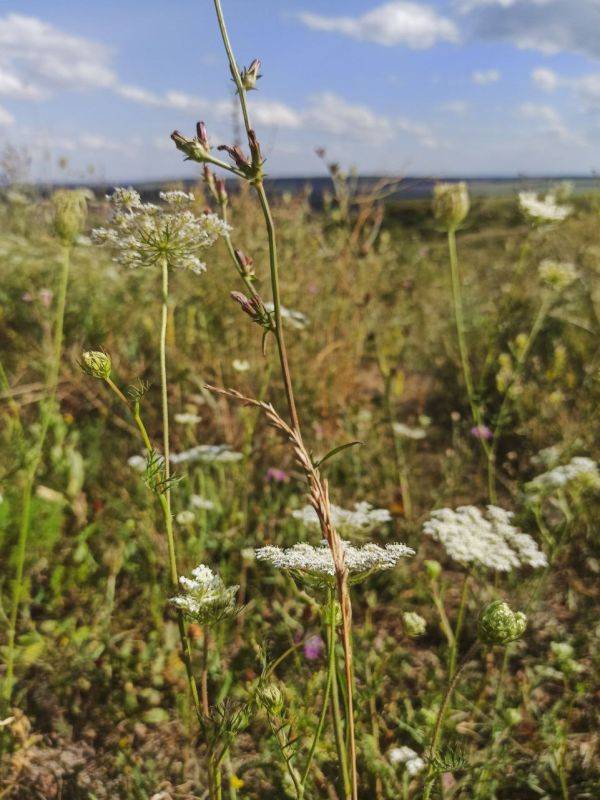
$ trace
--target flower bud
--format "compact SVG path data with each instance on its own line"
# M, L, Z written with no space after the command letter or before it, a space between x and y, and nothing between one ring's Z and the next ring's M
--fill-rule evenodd
M406 635L410 637L416 637L422 635L426 630L426 620L416 612L404 612L402 616Z
M203 162L209 158L209 151L206 143L204 143L197 138L190 138L183 136L179 131L175 131L171 134L171 138L174 142L177 148L185 154L188 160Z
M204 121L199 121L196 126L196 131L197 133L196 138L199 143L206 151L210 151L210 146L206 127Z
M254 276L253 259L249 256L239 249L235 249L235 256L241 271L245 276L250 277Z
M68 245L72 244L82 232L84 228L87 214L87 206L85 197L82 191L76 190L57 190L52 196L51 201L53 209L53 225L54 231L63 244Z
M101 351L85 351L82 355L80 365L81 369L87 374L98 379L105 380L110 377L112 366L111 360L109 355Z
M442 568L439 562L435 560L427 560L423 563L427 572L428 576L431 580L435 580L441 575Z
M434 187L433 200L433 211L436 221L447 230L456 230L466 217L469 211L470 205L468 190L465 182L459 182L457 183L439 183Z
M268 714L275 716L279 715L283 709L284 705L284 698L279 688L274 684L263 684L258 688L256 696L258 703L266 710Z
M246 91L252 90L256 88L256 83L261 76L260 72L261 62L259 59L254 59L248 67L241 70L240 77L242 85Z
M505 645L522 637L527 625L526 616L521 612L513 612L507 603L496 599L487 607L479 619L478 632L480 640L486 644L495 645Z

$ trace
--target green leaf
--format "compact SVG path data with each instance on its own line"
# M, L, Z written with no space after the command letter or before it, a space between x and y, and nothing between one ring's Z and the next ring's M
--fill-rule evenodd
M351 447L358 445L363 446L364 442L356 440L344 444L332 449L324 456L320 459L314 462L315 469L319 467L326 461L340 452Z

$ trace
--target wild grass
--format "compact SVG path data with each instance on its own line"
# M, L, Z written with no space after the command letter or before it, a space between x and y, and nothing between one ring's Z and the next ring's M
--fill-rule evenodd
M570 213L550 221L526 215L516 199L470 199L459 186L438 190L436 205L389 202L383 183L366 199L337 165L332 165L332 194L318 210L304 193L274 197L265 186L259 136L252 128L252 89L260 86L258 61L239 71L217 0L217 19L241 104L250 155L227 145L228 162L210 147L206 125L192 138L174 135L199 182L186 209L200 220L207 205L232 227L204 255L206 273L179 270L170 232L145 268L129 270L111 260L114 251L92 244L90 230L113 225L106 200L88 197L88 222L78 217L66 236L60 196L51 202L14 183L4 191L0 210L1 306L0 329L2 621L1 797L11 798L341 798L594 798L600 789L594 676L597 671L598 485L597 481L600 302L596 196L557 199ZM481 508L456 528L444 528L455 508L466 505ZM234 192L212 170L216 166L240 178ZM515 515L490 523L489 502ZM394 542L405 542L417 555L400 560ZM513 526L530 536L523 545ZM383 549L360 550L370 540ZM276 568L294 556L294 568Z

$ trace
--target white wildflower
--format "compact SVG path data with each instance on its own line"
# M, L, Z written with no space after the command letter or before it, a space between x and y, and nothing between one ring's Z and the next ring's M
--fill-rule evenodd
M299 330L305 329L309 321L307 317L302 313L298 311L289 309L280 305L281 317L289 323L290 327ZM270 314L274 314L274 305L271 301L264 304L266 311Z
M400 437L415 440L420 440L425 438L427 434L425 429L420 427L411 427L399 422L393 422L392 427L395 434Z
M192 524L195 520L195 516L193 511L189 510L182 510L177 514L176 519L177 523L181 525L188 525Z
M198 445L180 453L172 453L169 460L174 464L199 461L205 463L232 463L238 461L244 457L241 453L233 451L226 445Z
M446 508L433 511L430 517L423 526L423 531L442 544L450 557L462 564L473 564L503 572L507 572L525 565L535 568L548 565L546 557L539 549L534 539L512 525L512 513L490 504L485 515L475 506L463 506L453 510Z
M600 488L600 474L597 463L588 457L574 457L568 464L557 466L552 469L537 476L525 486L526 493L530 495L548 494L554 491L575 485L593 488Z
M221 578L205 565L200 565L192 571L192 578L180 577L180 582L183 593L170 599L171 603L179 608L188 616L203 625L215 624L224 619L233 616L236 612L235 598L239 587L235 586L226 587Z
M250 370L250 365L249 361L240 359L234 359L232 362L232 366L234 370L241 373Z
M391 764L395 765L399 764L403 764L411 777L417 774L425 767L425 761L413 750L407 746L402 746L393 748L388 751L388 758Z
M198 274L206 269L199 257L200 252L230 230L229 226L215 214L203 214L197 217L188 207L194 197L182 192L160 193L166 204L166 208L142 202L139 194L133 189L115 189L110 199L113 209L110 228L102 228L92 231L92 238L97 244L109 246L114 252L116 261L130 268L149 267L159 264L165 259L170 268L187 269Z
M297 577L312 579L319 583L332 584L335 574L333 558L328 544L324 540L316 547L303 542L286 549L274 546L266 546L256 550L256 559L270 562L274 567L289 571ZM358 547L353 546L349 542L342 540L346 565L348 570L350 583L356 583L363 580L374 572L391 569L402 559L415 554L413 549L403 544L388 544L384 547L371 543Z
M578 274L573 263L569 262L558 262L551 259L545 259L539 264L538 271L541 279L549 286L559 291L563 290L578 278Z
M128 465L133 469L141 473L145 471L147 463L146 458L140 455L136 454L131 456L127 461Z
M190 505L194 508L208 511L213 510L215 506L214 502L202 496L197 494L193 494L190 498Z
M345 509L333 504L331 506L331 517L333 525L341 535L346 536L353 534L364 534L369 533L392 520L391 514L387 509L375 508L367 502L356 503L353 510ZM316 512L312 506L307 505L301 509L293 511L292 515L306 526L320 531L320 524Z
M522 210L529 216L535 219L545 221L562 221L573 211L572 206L558 204L555 193L548 193L545 197L540 199L535 192L525 191L519 193L519 203Z
M192 413L185 412L187 413L178 413L174 415L174 419L176 423L186 425L194 425L200 423L202 418L199 415Z

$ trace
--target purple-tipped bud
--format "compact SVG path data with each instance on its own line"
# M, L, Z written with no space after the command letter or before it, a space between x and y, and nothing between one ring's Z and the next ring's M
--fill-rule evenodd
M232 291L230 294L231 298L240 305L243 311L252 317L254 317L255 311L254 307L250 299L246 295L241 292L237 291Z
M199 121L196 126L197 139L199 142L206 150L210 150L210 146L208 138L207 131L204 121Z
M228 201L228 194L226 188L225 181L220 178L215 178L215 189L217 197L218 202L222 205L226 205Z
M242 251L239 249L235 249L235 255L239 265L245 271L253 265L253 259Z
M258 165L262 164L262 157L259 143L254 130L250 129L248 132L248 138L250 150L252 157L253 164Z
M247 158L239 146L223 145L219 145L218 150L227 152L236 165L240 170L245 171L249 169L251 165Z

